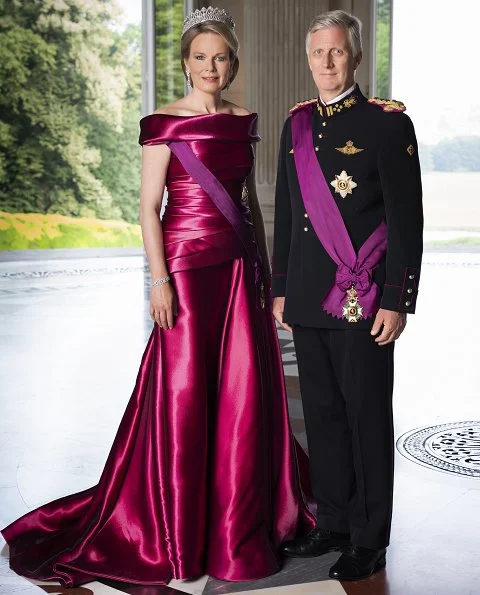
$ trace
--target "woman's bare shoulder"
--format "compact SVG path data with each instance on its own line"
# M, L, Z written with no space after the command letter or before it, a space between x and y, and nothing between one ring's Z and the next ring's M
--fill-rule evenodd
M194 109L185 102L184 97L168 105L157 108L154 113L159 114L175 116L185 116L204 115L204 113L195 111ZM228 101L223 101L223 107L222 112L227 114L243 116L251 114L251 112L245 108Z
M162 106L158 108L152 113L156 114L163 115L176 115L176 111L174 110L169 106Z
M183 98L164 106L157 108L154 113L157 114L169 115L178 116L191 115L191 110L184 104L184 100Z
M227 109L229 109L231 114L236 115L250 115L251 113L249 110L243 107L237 105L231 102L225 101L224 100L224 104Z

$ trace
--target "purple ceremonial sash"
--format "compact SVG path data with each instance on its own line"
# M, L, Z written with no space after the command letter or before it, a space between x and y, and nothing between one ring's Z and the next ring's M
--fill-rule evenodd
M255 282L257 286L262 282L262 268L257 246L252 231L252 225L246 218L246 214L232 199L222 184L194 153L188 143L184 141L172 141L167 145L180 161L187 172L200 186L231 225L245 250L255 273Z
M326 251L337 265L336 281L322 302L322 306L327 313L338 318L342 318L342 312L346 299L346 292L353 284L358 295L359 302L363 308L363 317L368 318L377 312L380 299L380 289L372 280L372 271L379 263L385 254L387 247L387 225L383 220L361 247L357 255L354 249L343 219L320 166L313 146L311 125L313 106L307 106L292 114L291 119L293 153L301 192L306 211L316 234Z

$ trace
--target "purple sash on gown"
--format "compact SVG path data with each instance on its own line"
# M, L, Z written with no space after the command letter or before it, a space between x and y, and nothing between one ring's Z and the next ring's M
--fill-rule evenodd
M263 308L264 298L262 280L262 267L257 245L252 235L251 224L246 220L245 216L232 199L222 184L195 154L187 142L183 141L174 141L167 144L171 150L181 162L187 172L201 187L211 199L214 204L231 225L246 252L255 274L255 283L260 293L260 298Z
M379 287L372 281L372 271L379 263L385 254L387 247L387 225L383 220L361 247L357 255L354 249L343 219L325 178L313 147L311 132L311 123L313 104L292 114L291 120L293 151L300 188L305 208L317 236L328 254L337 265L337 269L335 283L322 301L322 306L327 313L341 319L347 290L354 286L363 308L363 317L367 318L375 314L378 308L380 297Z

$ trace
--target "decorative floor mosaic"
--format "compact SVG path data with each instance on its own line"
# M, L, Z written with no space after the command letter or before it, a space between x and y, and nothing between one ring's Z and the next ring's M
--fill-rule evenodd
M480 421L462 421L415 429L404 434L397 440L397 449L405 457L418 464L449 473L471 477L480 478Z

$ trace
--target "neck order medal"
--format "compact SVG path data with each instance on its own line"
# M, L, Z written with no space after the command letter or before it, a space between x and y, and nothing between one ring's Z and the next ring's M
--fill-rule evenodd
M344 304L342 314L345 319L349 322L355 323L359 321L362 317L363 313L363 308L359 303L357 293L354 286L353 284L347 292L347 302Z

